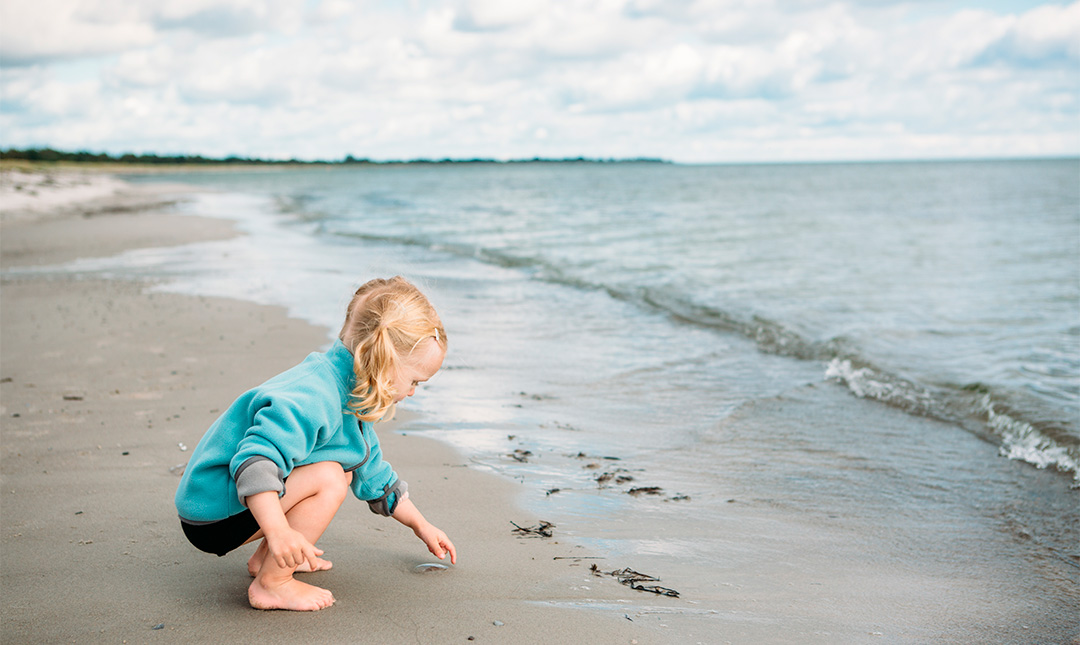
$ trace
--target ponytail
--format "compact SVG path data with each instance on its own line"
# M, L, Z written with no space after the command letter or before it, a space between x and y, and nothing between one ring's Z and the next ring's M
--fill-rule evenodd
M447 346L445 331L437 314L427 298L413 285L398 275L390 279L376 279L362 285L356 292L347 310L345 323L339 337L354 356L355 385L347 406L350 413L364 421L390 420L395 411L394 376L403 360L407 360L412 351L427 338L434 338L445 352Z

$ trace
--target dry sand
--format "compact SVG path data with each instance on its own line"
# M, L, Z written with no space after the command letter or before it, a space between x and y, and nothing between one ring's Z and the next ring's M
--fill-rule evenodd
M326 342L327 331L287 317L281 309L220 299L146 293L147 284L83 279L71 274L36 276L7 272L0 283L0 637L4 643L180 643L632 643L679 642L661 628L629 620L621 611L565 608L591 601L616 607L639 594L608 580L590 577L588 560L562 559L589 554L560 538L524 539L512 535L510 522L527 525L539 522L514 506L516 484L476 470L442 443L408 435L408 417L378 429L388 458L410 485L411 495L428 518L451 536L459 551L459 565L438 573L414 573L414 566L435 560L409 531L392 520L371 514L361 502L347 501L319 544L336 565L332 571L306 575L305 580L332 589L338 603L317 613L261 612L246 605L246 562L253 545L220 559L193 549L182 536L172 499L179 478L175 473L214 418L241 392L295 363ZM6 269L116 253L123 248L183 243L234 234L220 222L156 212L130 212L123 194L114 205L99 201L89 209L79 203L6 219L0 230L0 263ZM162 203L160 194L145 203Z

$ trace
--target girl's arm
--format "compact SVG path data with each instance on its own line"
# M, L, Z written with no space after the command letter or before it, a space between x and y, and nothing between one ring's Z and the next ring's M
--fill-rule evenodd
M456 549L445 533L427 521L409 498L406 497L398 502L392 517L412 530L428 547L431 553L443 560L448 551L452 564L456 564Z
M297 567L306 560L315 571L315 559L325 552L311 544L304 535L290 526L281 505L277 492L270 490L245 497L250 511L258 523L266 540L269 551L279 566L286 568Z

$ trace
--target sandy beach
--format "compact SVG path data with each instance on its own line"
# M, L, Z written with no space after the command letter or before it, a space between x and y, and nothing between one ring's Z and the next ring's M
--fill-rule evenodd
M435 561L404 526L370 513L359 501L347 502L320 542L335 568L305 578L334 591L336 605L314 614L256 611L247 606L245 564L253 545L219 559L191 548L182 535L172 500L182 465L208 425L241 392L295 363L325 343L326 330L286 317L284 310L222 299L147 293L147 283L12 273L2 279L0 496L2 587L0 639L7 643L281 642L368 643L633 643L678 642L663 626L663 615L571 608L587 600L614 606L646 595L589 573L588 551L555 535L548 539L516 536L511 521L526 527L540 522L514 505L515 483L476 470L451 449L431 439L410 436L407 411L379 431L387 457L410 484L411 495L430 520L448 532L458 548L459 565L443 572L417 574L415 566ZM43 208L7 207L0 235L3 269L114 254L125 248L174 245L235 235L227 222L170 214L152 206L176 199L175 194L119 192L109 187ZM679 600L656 597L647 602L660 608ZM134 198L150 208L131 208ZM620 564L599 561L607 570Z

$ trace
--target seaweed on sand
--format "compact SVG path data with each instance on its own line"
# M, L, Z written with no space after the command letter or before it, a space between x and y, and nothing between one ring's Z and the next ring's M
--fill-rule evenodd
M528 463L528 458L534 454L531 451L522 449L516 449L512 454L506 455L518 461L524 463Z
M514 526L513 532L519 534L519 537L536 537L549 538L553 536L553 532L554 524L546 521L541 521L537 526L527 527L522 527L511 521L510 523Z
M680 594L676 590L652 584L642 584L648 582L659 582L660 579L650 575L637 572L629 568L608 572L601 571L594 563L590 568L594 575L601 577L607 575L614 577L621 583L639 591L644 591L671 597L678 598Z

